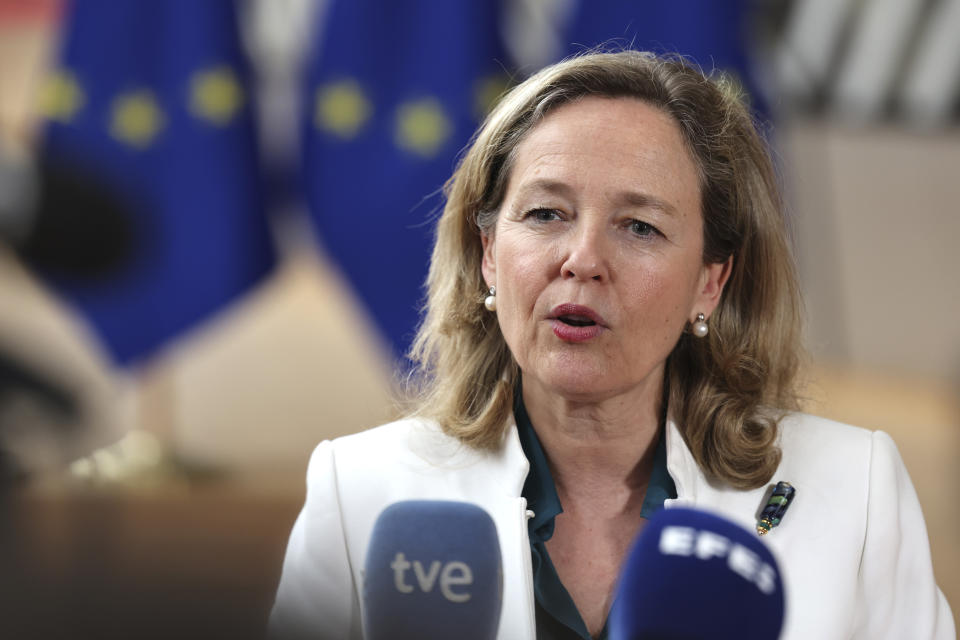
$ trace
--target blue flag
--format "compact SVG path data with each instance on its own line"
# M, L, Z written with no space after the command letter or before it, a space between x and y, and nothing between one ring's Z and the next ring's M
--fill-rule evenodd
M707 70L722 69L738 79L757 112L767 114L767 104L757 82L750 56L750 34L751 0L675 0L671 2L638 2L634 0L581 0L568 21L563 36L567 55L604 44L659 53L677 53L687 57Z
M310 211L323 244L351 284L398 358L406 352L415 333L432 242L432 215L442 203L440 188L453 171L458 152L464 147L492 102L507 87L498 27L499 2L484 0L415 0L407 2L388 0L333 0L306 80L303 178Z
M131 231L125 261L95 278L62 272L46 274L56 289L79 309L119 363L129 363L147 357L166 341L221 308L271 269L275 259L264 210L250 98L248 70L240 46L233 0L164 0L160 2L115 2L111 0L82 0L71 3L65 21L61 58L41 97L41 109L48 121L44 146L46 160L104 188L122 205Z

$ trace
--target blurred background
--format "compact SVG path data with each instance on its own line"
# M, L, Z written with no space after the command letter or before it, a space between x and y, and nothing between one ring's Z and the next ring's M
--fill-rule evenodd
M394 397L420 306L433 218L442 206L440 190L473 130L502 91L549 62L600 43L680 53L735 75L767 128L784 181L808 317L806 391L810 412L890 433L899 445L925 510L938 582L955 609L960 601L960 517L955 498L960 487L960 293L958 289L960 217L960 0L690 0L643 4L624 0L167 0L160 2L0 0L0 625L6 637L261 637L275 589L287 535L302 502L307 458L318 441L377 425L398 415Z

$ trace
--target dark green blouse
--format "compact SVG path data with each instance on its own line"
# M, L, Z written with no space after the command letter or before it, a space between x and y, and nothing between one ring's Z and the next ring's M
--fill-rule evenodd
M521 493L534 515L527 523L531 548L536 615L537 640L592 640L571 597L560 580L546 548L546 543L553 535L556 516L563 511L542 446L524 407L520 390L518 385L514 409L521 445L531 466ZM641 516L648 518L662 507L665 499L676 498L676 488L667 470L665 439L661 436L658 440L651 477L641 510ZM608 634L606 626L595 640L606 640Z

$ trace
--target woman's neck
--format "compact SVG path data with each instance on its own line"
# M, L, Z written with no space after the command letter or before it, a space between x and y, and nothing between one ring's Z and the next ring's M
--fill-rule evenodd
M617 395L594 402L572 402L524 379L523 398L525 407L548 459L557 489L562 498L610 496L638 491L645 491L652 468L653 458L661 423L662 404L662 385L643 393Z
M642 506L652 472L661 422L663 384L655 384L648 395L642 392L603 398L595 402L575 402L544 389L534 381L524 379L522 384L524 405L546 455L563 512L556 517L552 538L545 544L557 574L573 600L590 634L597 635L603 627L613 600L616 580L630 545L643 527Z

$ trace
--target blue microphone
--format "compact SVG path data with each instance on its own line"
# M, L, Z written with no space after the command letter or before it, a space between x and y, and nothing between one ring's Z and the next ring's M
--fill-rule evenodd
M449 501L402 501L387 507L376 520L366 557L363 585L363 618L366 637L370 640L423 640L455 638L459 640L488 640L496 637L502 601L502 575L500 547L494 522L482 508L468 503Z
M609 618L610 640L709 640L775 639L779 637L783 622L785 602L780 571L772 554L755 534L721 517L693 509L674 508L662 510L653 516L635 542L623 567Z

